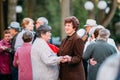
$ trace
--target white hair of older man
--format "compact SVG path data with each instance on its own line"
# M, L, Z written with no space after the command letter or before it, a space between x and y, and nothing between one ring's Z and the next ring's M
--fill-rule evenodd
M98 37L97 39L102 40L107 40L108 39L110 35L110 31L109 30L104 28L105 29L101 29L99 32Z
M36 20L41 21L45 22L44 23L44 24L48 24L48 20L44 17L41 17Z

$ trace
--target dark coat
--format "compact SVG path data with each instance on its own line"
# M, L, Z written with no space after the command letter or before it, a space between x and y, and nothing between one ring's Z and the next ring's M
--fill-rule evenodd
M84 43L83 40L78 37L76 33L72 34L74 35L68 37L63 40L60 46L59 53L58 51L58 56L63 56L68 55L72 57L72 61L68 63L69 62L64 63L60 63L60 73L59 77L60 75L60 80L85 80L85 74L83 66L82 57L84 47Z
M87 80L96 80L96 76L99 68L106 58L113 54L117 53L115 48L111 45L109 44L105 41L101 40L98 40L94 42L87 46L87 48L84 54L83 55L83 59L88 60L92 58L94 58L95 61L97 61L97 64L95 65L94 66L89 64L88 71L88 75Z
M12 48L10 56L11 62L12 65L14 57L15 52L15 48L14 48L16 40L16 38L18 34L18 33L12 38L11 43L11 50Z

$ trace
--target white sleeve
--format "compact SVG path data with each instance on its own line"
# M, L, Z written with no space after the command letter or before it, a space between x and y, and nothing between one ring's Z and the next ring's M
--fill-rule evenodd
M59 64L60 61L60 57L58 57L51 52L50 52L46 50L46 51L42 53L41 58L43 62L47 65L54 65Z
M23 32L21 32L17 35L16 39L14 49L15 47L15 51L18 49L16 48L22 47L20 46L24 43L23 42L22 38Z
M39 48L42 49L38 51L40 51L40 56L42 61L47 65L55 65L59 63L60 62L60 58L62 57L58 57L50 48L46 42L44 43L43 41L41 44L42 47Z
M115 47L116 50L118 54L120 53L119 50L118 50L114 40L110 38L108 38L107 42L114 47Z

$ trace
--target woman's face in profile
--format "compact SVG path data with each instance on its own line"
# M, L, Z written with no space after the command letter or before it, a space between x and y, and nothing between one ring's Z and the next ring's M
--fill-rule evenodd
M31 31L33 31L34 27L34 22L32 21L30 21L26 26L27 29Z
M52 32L48 31L46 33L41 35L42 37L45 41L49 41L51 38L51 33Z

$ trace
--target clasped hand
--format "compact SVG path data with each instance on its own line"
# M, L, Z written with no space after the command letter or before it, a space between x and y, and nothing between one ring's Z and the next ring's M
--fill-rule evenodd
M0 48L4 50L8 49L7 48L6 46L1 46Z
M64 57L63 55L60 62L65 63L66 62L70 62L72 57L68 55L65 55Z
M94 66L95 65L97 64L97 61L94 60L94 58L91 58L89 61L90 65Z

